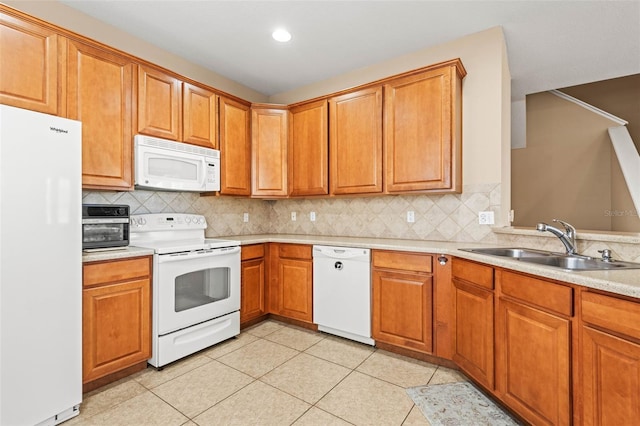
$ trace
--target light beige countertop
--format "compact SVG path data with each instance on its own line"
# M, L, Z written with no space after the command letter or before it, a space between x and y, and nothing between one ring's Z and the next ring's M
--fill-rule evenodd
M458 250L464 248L499 247L493 244L393 239L349 237L339 237L311 235L263 234L257 235L213 236L209 238L226 239L238 241L243 245L272 242L323 245L419 252L450 255L480 262L490 265L527 273L545 278L571 283L640 299L640 269L636 269L608 271L571 271L558 268L527 263L512 259L467 252ZM122 250L87 253L83 253L83 262L98 261L148 255L153 255L153 250L130 246Z
M89 262L110 260L141 256L153 255L154 251L151 249L129 246L128 247L110 250L87 252L82 252L82 257L83 263Z
M546 278L575 284L636 298L640 298L640 269L635 269L608 271L571 271L558 268L527 263L512 259L467 252L458 250L463 248L500 247L494 244L392 239L296 235L270 234L252 235L221 237L217 236L214 238L231 239L240 241L242 245L271 242L308 244L331 245L349 247L424 252L435 254L444 254L476 261L495 266L531 274Z

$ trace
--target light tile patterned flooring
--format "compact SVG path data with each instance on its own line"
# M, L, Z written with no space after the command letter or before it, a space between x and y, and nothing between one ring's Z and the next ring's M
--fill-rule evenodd
M245 330L237 337L174 363L159 371L151 368L85 395L80 416L66 422L65 426L88 425L293 425L428 425L427 421L405 392L405 388L419 385L455 382L465 380L457 371L400 356L347 340L269 320Z

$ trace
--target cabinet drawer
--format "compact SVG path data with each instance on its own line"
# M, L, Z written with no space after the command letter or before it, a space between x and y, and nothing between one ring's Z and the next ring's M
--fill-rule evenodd
M151 257L140 257L131 259L91 263L83 265L83 287L89 287L95 285L119 281L132 278L150 276L150 261Z
M573 316L573 288L539 279L505 271L500 271L498 274L502 294L521 300L526 303L533 305L567 316Z
M241 261L252 259L264 257L265 253L265 249L264 244L253 244L255 245L241 246Z
M494 289L494 271L492 267L465 260L458 258L454 258L452 266L452 273L453 277L489 289Z
M312 246L308 245L288 244L281 244L279 247L279 258L305 259L312 259Z
M640 303L637 303L604 295L588 292L583 292L581 297L582 303L582 320L587 323L602 327L615 332L621 333L636 339L640 339Z
M374 250L372 253L372 258L373 266L379 268L394 269L406 271L412 271L430 273L432 270L432 256L425 254L405 252L395 252Z

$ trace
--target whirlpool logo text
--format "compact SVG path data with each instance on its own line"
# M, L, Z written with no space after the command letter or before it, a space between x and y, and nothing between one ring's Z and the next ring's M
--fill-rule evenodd
M68 133L68 130L66 130L58 128L51 126L50 125L50 130L55 132L58 133Z

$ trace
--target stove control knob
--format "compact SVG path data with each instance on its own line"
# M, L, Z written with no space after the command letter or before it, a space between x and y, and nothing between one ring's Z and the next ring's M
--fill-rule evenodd
M188 225L189 223L190 225L191 219L190 217L186 217L185 220L185 221Z
M130 224L134 226L138 225L137 224L137 222L135 218L130 218Z
M198 219L198 223L200 224L204 224L205 222L204 217L203 219L202 217Z
M142 226L146 224L146 219L142 218L141 217L138 221L138 223Z

